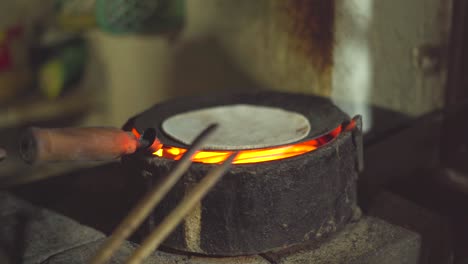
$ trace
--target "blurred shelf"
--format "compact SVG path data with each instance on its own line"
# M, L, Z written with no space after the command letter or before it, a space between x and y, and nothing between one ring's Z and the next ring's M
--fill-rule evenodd
M42 97L32 96L22 98L0 108L0 128L6 128L25 125L38 122L42 122L61 118L78 113L89 111L94 105L93 94L80 90L75 92L71 92L63 96L53 100L47 99Z

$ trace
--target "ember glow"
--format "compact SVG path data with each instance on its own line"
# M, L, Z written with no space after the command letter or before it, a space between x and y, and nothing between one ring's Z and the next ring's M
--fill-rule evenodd
M277 160L288 158L308 153L329 142L338 136L343 130L341 125L329 133L320 137L306 141L293 144L275 147L267 148L245 150L241 150L233 162L233 164L241 164L256 163ZM226 160L235 151L202 150L195 154L193 158L193 162L212 164L220 163ZM185 148L163 145L159 145L157 150L152 153L155 156L176 160L179 160L188 149ZM354 129L354 120L344 128L346 131ZM136 130L132 133L138 133Z
M141 134L135 129L137 128L132 128L132 131L131 131L138 140L141 136Z
M295 156L315 150L319 143L315 140L308 141L290 145L271 148L244 150L239 152L232 164L239 164L263 162L268 161L282 159ZM196 153L193 159L193 162L208 163L220 163L227 159L234 151L221 151L203 150ZM153 155L176 160L180 159L187 149L169 146L163 146L162 148L153 153Z

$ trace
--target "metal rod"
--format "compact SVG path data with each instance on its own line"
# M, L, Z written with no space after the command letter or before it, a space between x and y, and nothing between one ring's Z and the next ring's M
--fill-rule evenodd
M213 169L203 178L171 213L152 231L147 239L143 243L130 257L127 263L130 264L139 264L155 250L180 223L183 219L194 207L211 189L221 178L226 173L237 154L238 153L234 153L223 163L219 166Z
M202 132L200 134L194 141L189 150L185 153L176 166L162 182L146 194L137 204L103 244L96 254L91 260L90 263L95 264L101 264L107 262L124 241L132 234L162 199L183 175L191 165L193 156L197 153L217 127L217 125L211 125Z

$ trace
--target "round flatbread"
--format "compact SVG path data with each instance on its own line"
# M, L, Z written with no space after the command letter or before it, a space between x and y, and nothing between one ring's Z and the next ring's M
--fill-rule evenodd
M294 112L284 110L279 108L241 104L231 105L206 108L187 112L175 115L165 120L162 124L163 131L174 139L182 143L189 145L197 136L204 129L211 124L215 123L220 126L209 139L203 149L236 150L262 148L277 146L299 141L304 138L309 134L311 128L308 119L301 114Z

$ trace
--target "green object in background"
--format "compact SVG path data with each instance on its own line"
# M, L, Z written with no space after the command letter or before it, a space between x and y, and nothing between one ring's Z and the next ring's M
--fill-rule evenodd
M106 31L119 34L124 33L161 33L174 31L178 29L183 25L185 13L185 0L96 0L95 6L96 10L96 20L99 27Z
M95 8L95 4L96 0L54 0L54 6L55 16L56 22L59 27L64 30L73 32L85 30L97 27L96 26L96 20L94 12Z
M81 77L86 61L86 48L83 42L76 44L64 47L54 56L44 63L39 70L39 86L40 90L47 98L52 99L56 98L62 94L64 90L65 90L77 82Z

